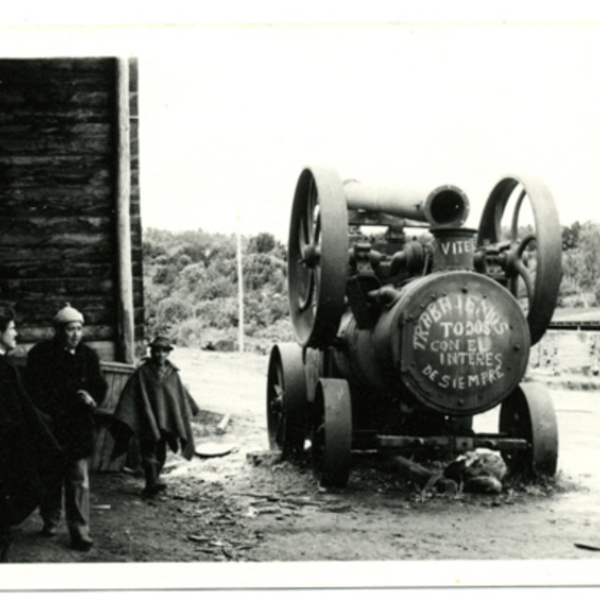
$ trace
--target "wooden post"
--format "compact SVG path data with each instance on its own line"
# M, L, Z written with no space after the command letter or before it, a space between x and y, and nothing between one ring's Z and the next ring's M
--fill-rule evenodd
M118 325L117 356L119 360L128 363L133 363L135 358L134 345L134 315L131 244L130 208L131 172L130 125L129 62L127 58L116 58L117 109L118 117L117 152L117 208L116 212L117 224L118 268L119 293L118 302Z

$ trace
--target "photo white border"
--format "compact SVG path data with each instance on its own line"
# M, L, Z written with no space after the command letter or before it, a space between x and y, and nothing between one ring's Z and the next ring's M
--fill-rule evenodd
M556 592L561 594L563 585L578 588L578 592L596 592L593 588L600 583L600 572L596 560L560 561L519 560L515 561L423 561L292 563L190 563L14 564L0 565L0 589L8 591L71 590L189 590L321 589L325 588L382 590L394 588L403 592L411 588L443 588L447 590L486 587L486 595L496 588L535 586L548 598L549 593L540 586L556 586ZM121 25L132 26L166 26L176 24L295 22L300 23L423 22L571 21L600 21L600 7L588 1L551 4L547 2L504 2L498 8L471 2L369 2L359 7L337 2L304 2L300 7L287 7L272 1L244 2L185 2L171 1L164 6L123 0L92 5L79 2L19 2L17 6L4 8L0 20L0 56L22 56L31 53L26 44L15 44L13 34L8 45L1 38L7 33L29 36L38 28L69 26L81 31L86 27Z

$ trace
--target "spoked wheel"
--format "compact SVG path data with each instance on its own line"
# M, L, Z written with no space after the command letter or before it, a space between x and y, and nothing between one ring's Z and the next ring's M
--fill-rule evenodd
M321 167L305 169L300 176L295 193L290 224L288 251L288 282L291 316L299 343L306 347L322 347L335 337L343 311L348 269L348 220L346 200L343 193L342 183L337 172L331 169Z
M557 423L552 401L549 393L542 385L531 383L522 383L501 405L499 428L501 433L512 438L525 438L528 443L528 450L503 451L502 455L511 473L526 475L544 475L551 476L556 473L558 454L558 436Z
M350 466L352 435L352 425L351 402L349 387L346 380L338 379L320 379L317 388L313 416L312 439L312 451L313 467L315 475L320 484L325 487L344 487L348 479Z
M302 355L302 350L297 344L280 344L272 348L268 369L267 392L267 422L270 448L274 450L281 450L283 458L287 458L303 451L307 430L306 388Z
M477 245L485 251L486 266L498 269L502 272L501 282L518 298L520 284L524 284L528 306L526 310L532 345L538 342L550 323L558 295L562 271L561 257L562 249L562 234L557 212L552 196L544 184L533 177L508 177L500 181L491 192L484 209L480 223ZM519 219L525 198L529 200L533 216L535 231L523 233L519 231ZM504 235L502 219L509 203L514 206L508 234Z

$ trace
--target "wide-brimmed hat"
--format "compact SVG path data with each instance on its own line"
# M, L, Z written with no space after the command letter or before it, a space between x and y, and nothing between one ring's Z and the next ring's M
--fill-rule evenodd
M167 337L163 336L157 336L149 345L150 348L162 348L167 350L172 351L174 348L170 341Z
M79 322L82 324L84 323L84 319L83 314L71 306L67 303L61 310L59 310L53 319L53 323L60 326L68 323L75 322Z

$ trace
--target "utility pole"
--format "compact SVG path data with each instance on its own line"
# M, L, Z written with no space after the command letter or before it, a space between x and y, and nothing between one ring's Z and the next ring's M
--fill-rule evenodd
M243 303L244 299L242 259L241 236L241 211L238 203L237 212L237 262L238 284L238 348L240 353L244 353L244 310Z

